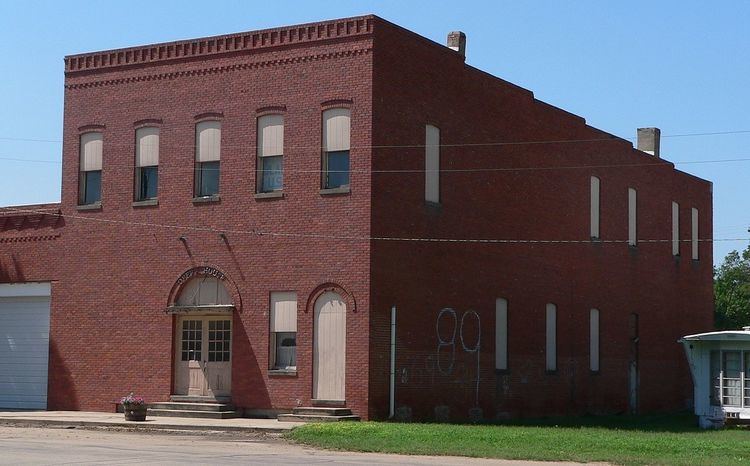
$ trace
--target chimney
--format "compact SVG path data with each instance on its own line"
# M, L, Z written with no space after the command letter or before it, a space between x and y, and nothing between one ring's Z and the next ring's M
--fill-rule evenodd
M637 128L637 149L655 156L660 157L660 129L652 127L650 128Z
M447 39L447 46L451 49L459 53L463 59L465 59L466 51L466 36L464 32L458 31L453 31L448 34Z

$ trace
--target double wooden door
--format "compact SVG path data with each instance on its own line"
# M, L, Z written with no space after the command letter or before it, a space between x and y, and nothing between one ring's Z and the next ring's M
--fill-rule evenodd
M194 396L229 396L231 392L231 347L232 321L231 317L215 316L183 316L178 319L177 328L175 355L175 394Z

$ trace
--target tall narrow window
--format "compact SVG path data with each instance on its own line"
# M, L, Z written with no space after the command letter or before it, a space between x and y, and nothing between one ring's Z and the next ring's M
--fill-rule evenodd
M675 257L680 255L680 244L679 221L679 204L676 202L672 202L672 253Z
M159 128L155 127L144 127L136 130L136 158L135 181L135 200L140 201L156 199L158 194L158 175L159 153Z
M284 370L296 370L296 344L297 322L297 297L295 292L272 292L270 298L271 310L270 314L271 350L271 358L270 365L271 369Z
M590 235L591 239L600 239L600 178L591 175L590 182Z
M196 153L195 176L195 197L207 197L219 194L220 161L221 123L218 121L204 121L196 124Z
M103 140L102 133L98 132L83 133L80 137L80 162L79 185L79 205L88 205L95 204L101 201L101 180L102 168Z
M635 189L629 187L628 192L628 244L631 246L637 246L637 193Z
M556 305L549 302L546 306L546 370L549 372L553 372L557 370L557 360L556 345L557 341Z
M437 127L430 125L426 125L425 148L425 199L427 202L440 203L440 131Z
M592 308L590 311L590 370L593 372L598 372L600 367L599 349L600 341L600 314L598 309Z
M350 182L350 110L345 108L335 108L323 111L323 188L327 189L348 187Z
M699 260L699 235L698 216L699 214L697 208L691 208L691 238L692 260Z
M282 190L283 184L283 163L284 141L284 119L283 115L265 115L258 118L258 161L259 181L259 192L263 193Z
M499 297L496 301L495 339L495 343L496 345L495 352L496 370L508 370L508 322L507 320L508 304L507 300Z

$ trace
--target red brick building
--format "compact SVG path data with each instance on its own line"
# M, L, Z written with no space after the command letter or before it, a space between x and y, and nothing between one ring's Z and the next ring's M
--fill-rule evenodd
M343 404L361 417L468 418L668 410L686 406L692 391L678 337L712 327L712 249L712 184L679 171L658 155L658 130L641 130L638 150L628 141L588 126L583 119L535 99L531 92L465 64L465 36L453 33L447 48L372 15L282 28L70 56L66 57L62 197L61 204L4 208L0 214L0 319L24 337L31 356L12 344L3 348L11 362L28 367L0 379L0 406L110 411L119 397L133 390L153 402L174 399L227 400L248 415L273 414L316 404ZM40 325L32 337L23 333L31 318Z

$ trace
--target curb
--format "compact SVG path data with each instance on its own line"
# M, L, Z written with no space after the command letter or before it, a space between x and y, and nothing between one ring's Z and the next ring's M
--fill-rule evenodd
M154 424L138 422L126 423L98 421L76 421L60 420L38 419L0 419L0 425L7 426L32 426L36 427L53 426L90 427L111 427L140 430L169 430L212 431L256 433L278 434L291 431L289 429L284 429L268 427L222 426L194 425L166 424Z

